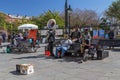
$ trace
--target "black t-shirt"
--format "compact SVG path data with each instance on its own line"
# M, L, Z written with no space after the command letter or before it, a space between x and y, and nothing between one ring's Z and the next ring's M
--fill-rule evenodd
M72 39L79 38L80 38L81 34L79 31L75 31L71 33L71 37Z

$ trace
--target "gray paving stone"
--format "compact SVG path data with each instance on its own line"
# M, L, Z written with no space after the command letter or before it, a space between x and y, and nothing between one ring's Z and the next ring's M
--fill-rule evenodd
M107 58L103 60L90 60L86 62L80 63L79 62L79 58L75 58L65 57L61 59L58 59L48 58L44 56L44 47L42 47L35 53L25 53L19 54L21 53L11 54L5 53L0 53L0 75L0 80L119 80L120 78L120 56L119 52L115 51L110 51L110 56ZM33 64L34 66L35 73L28 75L20 75L16 74L15 69L16 71L16 64L23 64L21 63L26 63ZM1 49L0 49L0 52L3 50Z

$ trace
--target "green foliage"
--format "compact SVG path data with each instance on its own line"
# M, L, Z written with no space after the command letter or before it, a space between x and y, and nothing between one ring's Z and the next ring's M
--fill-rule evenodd
M113 17L119 20L120 20L120 0L118 0L114 1L109 7L107 11L106 9L106 12L105 12L108 17Z
M60 17L58 12L55 11L51 12L50 10L46 12L43 13L45 14L41 14L41 15L37 17L33 17L31 21L37 25L40 27L38 28L42 28L47 25L47 23L49 19L55 19L56 21L56 23L60 28L64 26L64 22L62 18Z
M104 26L100 26L100 28L106 30L110 30L110 26L106 26L108 25Z
M4 25L5 22L6 24L5 20L5 16L7 16L3 13L0 13L0 27L3 27Z
M99 24L99 28L101 28L105 30L109 30L110 29L110 25L107 23L109 23L107 18L103 18L105 17L101 18L101 23Z
M47 25L48 20L51 19L55 19L56 21L56 23L60 28L64 26L64 22L62 18L59 16L59 12L53 11L52 13L49 9L49 11L45 12L39 16L37 17L31 17L33 18L29 20L25 19L25 18L24 16L21 20L17 20L17 19L13 22L11 23L6 21L6 18L9 16L3 13L0 13L0 29L4 29L4 25L7 30L8 31L12 31L10 30L16 31L18 26L22 25L23 24L29 23L38 25L40 29L41 28L42 28ZM12 29L11 27L12 25Z

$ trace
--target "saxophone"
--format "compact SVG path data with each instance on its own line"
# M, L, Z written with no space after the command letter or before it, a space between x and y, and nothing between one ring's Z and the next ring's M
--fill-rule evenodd
M86 44L85 40L86 39L82 38L82 44L80 45L80 49L81 53L84 53L84 48Z

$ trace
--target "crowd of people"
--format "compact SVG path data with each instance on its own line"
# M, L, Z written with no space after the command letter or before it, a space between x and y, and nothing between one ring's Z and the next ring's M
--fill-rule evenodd
M5 37L5 41L3 37L2 39L2 36L0 36L1 40L0 38L1 42L9 42L11 44L9 45L15 46L19 46L19 42L22 41L26 42L24 41L26 41L30 43L32 47L33 46L36 46L34 45L38 43L39 45L40 41L36 40L35 42L33 38L28 38L28 34L29 35L28 31L24 31L26 32L22 32L14 33L14 32L10 34L9 33L6 39Z
M84 29L84 30L82 33L79 28L80 27L74 27L71 32L71 34L69 34L64 38L66 39L62 40L60 45L56 47L55 53L53 50L54 49L55 35L55 30L51 28L49 30L49 32L48 30L46 37L47 35L46 39L48 43L48 49L50 52L52 57L53 56L57 58L62 57L63 57L68 49L70 48L71 44L78 43L83 44L84 42L85 46L84 49L88 49L91 43L91 39L92 39L91 35L89 31L89 29ZM16 33L8 34L8 38L5 37L7 37L5 33L1 32L0 33L0 42L5 42L7 38L7 41L11 43L11 45L15 45L16 46L18 45L18 41L26 41L27 39L28 33L27 31L23 33ZM114 32L111 30L108 34L109 39L113 39L114 37ZM33 39L29 39L29 42L34 45L33 43L34 41ZM36 40L36 43L40 43L40 41L38 40ZM50 25L53 26L54 26L54 22L53 24ZM59 55L59 51L61 52Z
M3 31L1 31L0 34L0 46L1 44L1 43L6 41L7 36L5 32Z

